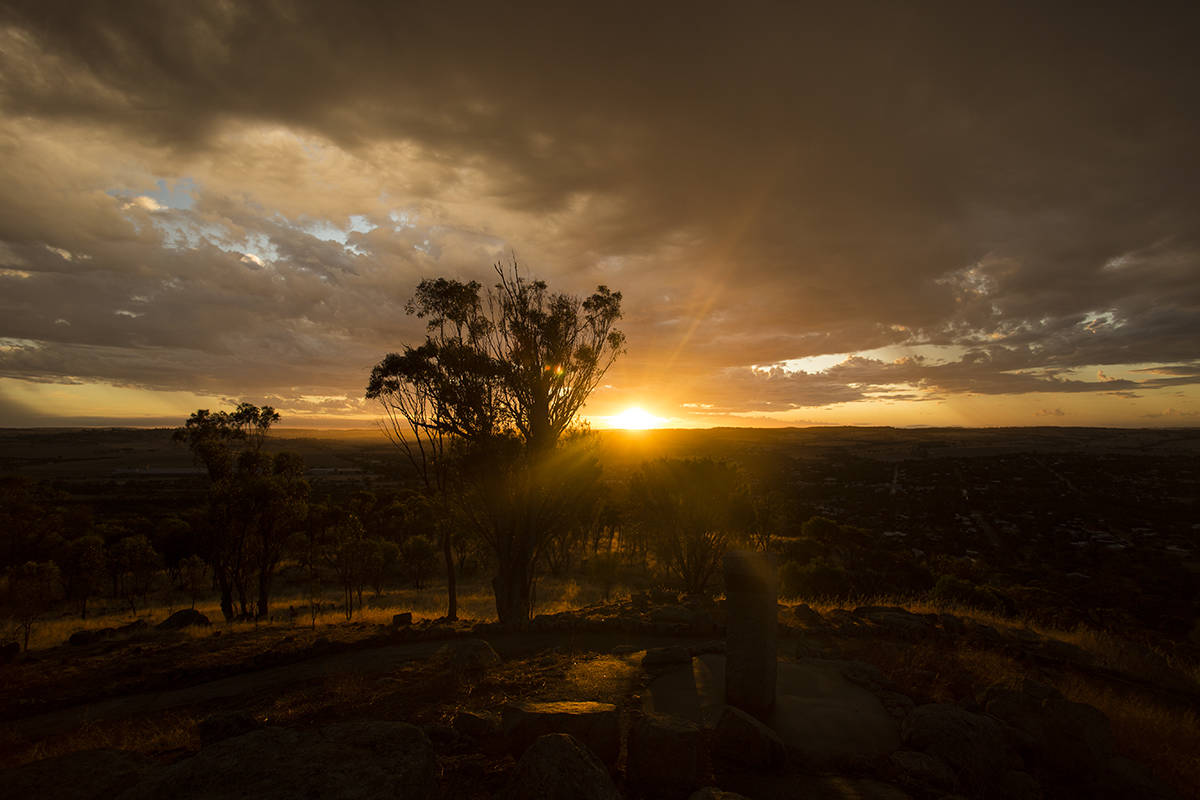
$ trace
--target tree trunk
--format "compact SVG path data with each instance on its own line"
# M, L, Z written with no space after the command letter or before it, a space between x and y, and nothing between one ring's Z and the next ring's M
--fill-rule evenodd
M445 526L442 532L442 546L447 578L448 607L447 619L451 621L457 621L457 593L455 564L451 546L451 539L449 530Z
M501 562L498 566L498 573L493 580L493 586L499 623L516 628L523 628L528 624L532 610L532 581L529 566L522 559L519 563L507 563Z
M222 571L217 575L220 591L220 607L224 618L226 622L232 621L235 615L234 613L232 587L228 578Z
M260 572L258 582L259 594L257 614L258 618L268 618L271 577L271 572L265 569Z

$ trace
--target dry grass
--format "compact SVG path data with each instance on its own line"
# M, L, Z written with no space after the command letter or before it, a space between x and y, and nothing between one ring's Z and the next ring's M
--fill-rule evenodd
M36 651L62 645L76 631L119 627L141 619L153 627L177 610L191 607L189 602L151 604L132 613L124 606L96 607L85 621L73 613L39 621L32 630L29 650ZM389 624L395 613L412 612L415 620L440 618L446 614L446 588L444 583L432 582L420 590L409 588L387 590L377 597L371 592L364 594L364 607L355 610L351 623ZM186 635L203 639L219 632L225 635L275 628L298 628L311 626L307 600L292 592L273 597L271 621L221 622L222 616L216 597L208 598L196 604L196 609L215 623L211 628L186 628ZM580 608L603 600L600 588L589 584L582 585L574 579L544 578L537 584L534 613L553 613ZM460 619L495 621L496 613L491 587L485 580L459 582L458 613ZM323 599L316 626L319 630L348 623L342 610L340 593L329 592ZM618 589L609 596L614 601L629 593ZM289 605L299 611L293 621L288 612Z

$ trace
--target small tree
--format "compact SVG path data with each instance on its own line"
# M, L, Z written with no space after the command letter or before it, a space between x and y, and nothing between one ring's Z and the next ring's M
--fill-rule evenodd
M63 584L64 594L68 600L78 603L81 619L87 619L87 606L89 598L102 591L106 575L107 565L103 539L94 535L87 535L67 542L63 547L58 559Z
M432 540L424 536L414 535L406 539L400 547L402 562L416 589L420 590L424 588L424 581L436 561L436 546Z
M110 557L112 571L120 576L119 584L123 595L129 604L131 612L136 612L136 598L140 598L144 601L150 590L154 577L161 567L161 559L144 535L124 537L111 548Z
M480 284L441 279L421 281L407 310L427 321L425 343L387 356L372 372L366 395L384 401L394 433L404 442L433 443L429 448L408 448L415 462L446 465L445 436L459 441L463 484L474 484L459 494L462 509L494 554L497 573L493 581L498 616L503 623L524 624L530 617L537 559L548 535L564 520L563 508L550 494L558 478L551 463L561 436L577 422L579 411L623 347L624 337L614 326L621 316L621 295L601 285L588 299L550 292L545 282L526 279L515 262L495 267L499 282L483 297ZM450 539L442 538L443 553L450 564Z
M733 466L708 459L666 459L641 466L631 481L631 506L637 514L659 564L680 581L688 593L701 593L707 589L731 540L747 532L753 524L753 510L739 474Z
M46 562L28 562L11 570L8 577L8 588L9 596L7 605L15 621L23 633L23 650L28 651L31 632L39 618L52 608L57 598L57 592L61 579L59 568L53 561Z
M183 583L190 596L191 608L195 608L197 600L207 591L211 584L208 566L204 560L197 555L192 555L180 560L180 575Z

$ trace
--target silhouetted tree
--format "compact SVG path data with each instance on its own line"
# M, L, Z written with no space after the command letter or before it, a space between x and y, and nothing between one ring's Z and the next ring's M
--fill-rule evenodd
M196 602L210 586L210 582L208 566L204 560L199 555L192 555L183 559L180 563L180 575L184 586L188 592L191 602L191 609L195 608Z
M407 538L401 546L401 558L406 571L412 580L415 588L419 590L423 588L425 578L436 560L436 546L432 540L424 536L415 535Z
M58 559L63 583L64 594L67 599L79 604L81 619L87 619L87 601L102 590L106 573L107 564L103 539L95 535L86 535L67 542L62 548Z
M204 555L214 572L221 594L221 610L227 621L235 618L234 597L236 593L242 617L250 615L253 592L257 594L256 614L262 616L268 614L272 580L289 535L304 517L309 485L303 480L304 464L299 455L282 453L272 457L260 451L270 428L281 417L272 407L242 403L232 412L196 411L174 435L175 440L187 444L197 461L205 466L210 480L209 507Z
M11 569L8 576L8 594L7 609L23 633L23 650L28 651L31 632L39 618L51 609L57 597L57 591L61 578L58 566L52 561L45 562L29 562Z
M495 554L497 573L493 583L499 619L504 623L523 624L530 616L536 562L546 538L564 518L562 507L549 493L559 477L551 466L560 437L577 419L579 411L621 350L625 337L613 327L620 317L621 294L601 285L587 300L550 291L544 282L525 279L516 263L495 266L499 282L484 296L479 283L442 279L422 280L407 310L427 321L425 343L387 356L372 372L366 396L382 400L389 417L389 429L423 474L434 474L448 489L450 438L457 446L459 471L461 508ZM449 532L440 536L444 557L450 562Z
M154 576L161 567L161 559L144 535L124 537L109 550L110 571L119 576L118 583L120 593L129 604L131 611L136 611L136 598L140 598L144 601L150 589Z
M643 465L631 480L631 507L638 516L638 524L646 530L647 538L659 564L680 580L688 593L700 593L706 589L717 569L731 539L747 533L753 525L753 509L741 478L734 466L709 459L666 459Z

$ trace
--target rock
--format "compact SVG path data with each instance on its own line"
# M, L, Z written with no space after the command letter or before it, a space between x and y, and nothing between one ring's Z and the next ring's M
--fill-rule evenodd
M905 783L912 784L927 790L953 791L957 786L957 779L952 769L942 760L934 756L919 751L902 749L891 754L889 762L903 777Z
M841 660L833 659L826 662L834 667L849 681L876 693L883 689L888 683L878 668L871 664L854 660Z
M691 660L690 649L684 646L668 646L649 649L642 660L642 667L651 670L673 667L687 663Z
M1116 756L1110 760L1098 778L1096 788L1096 797L1114 800L1137 797L1141 800L1176 800L1177 795L1155 777L1142 765L1120 756Z
M651 602L657 605L677 605L679 601L679 594L675 592L665 589L653 589L649 594L649 598Z
M524 752L517 764L507 785L499 796L503 800L620 800L620 795L603 765L583 744L569 735L560 733L541 736Z
M194 626L207 626L211 624L207 616L194 609L183 609L172 614L165 620L156 626L161 630L177 630Z
M690 625L693 617L693 613L690 609L677 605L670 605L653 608L650 612L650 620L654 623L665 623Z
M916 707L906 718L902 726L903 741L910 747L941 759L954 769L967 788L978 789L987 786L999 778L1006 770L1020 766L1020 760L1010 748L1005 730L1001 724L991 717L971 713L953 704L930 704Z
M896 692L886 691L878 691L876 693L884 707L891 716L900 721L909 715L915 707L913 700L907 696Z
M713 754L725 762L756 768L767 768L780 765L783 761L785 753L784 744L776 733L754 717L732 706L723 706L714 726Z
M1054 688L1031 681L1024 681L1018 690L995 685L986 690L981 698L981 704L988 713L1010 726L1016 734L1018 746L1031 759L1053 769L1089 777L1102 768L1112 755L1113 745L1110 722L1103 713L1091 706L1069 701Z
M639 648L633 645L619 645L612 648L610 652L612 655L621 656L625 656L630 655L639 651Z
M427 737L416 727L402 722L347 722L318 729L267 728L206 746L195 755L158 770L154 775L118 796L120 800L148 800L164 797L186 800L253 797L262 800L290 800L301 796L334 800L357 800L393 798L415 800L433 797L437 789L437 761Z
M392 618L392 627L403 627L411 625L413 621L413 617L412 612L405 612L394 614Z
M5 664L10 663L16 659L20 654L21 648L19 642L8 642L0 645L0 664Z
M639 787L645 795L654 797L683 796L694 790L700 781L701 757L701 730L697 724L673 716L649 712L642 715L631 728L628 746L627 779L632 785Z
M938 620L944 632L948 635L955 638L965 635L967 630L966 626L960 618L952 614L944 613L938 615Z
M470 638L452 641L440 647L433 658L436 665L450 674L461 677L476 678L501 663L501 659L489 643L483 639Z
M725 702L763 719L773 710L776 697L778 663L777 652L778 622L778 565L775 555L747 550L730 550L723 556L723 570L728 612L725 687Z
M993 793L1008 800L1042 800L1042 787L1034 777L1023 771L1013 770L1007 770L993 789Z
M121 635L130 635L144 630L149 627L147 621L139 618L131 622L116 628L116 634Z
M117 628L107 627L98 629L87 629L75 632L68 638L68 643L73 646L87 646L103 640L111 638L116 635Z
M861 607L854 610L855 615L868 621L881 628L887 633L899 638L916 639L927 635L933 632L932 626L924 619L902 608L882 607Z
M203 746L225 739L242 735L261 728L262 724L251 714L244 712L228 712L208 716L197 723L197 734Z
M76 752L32 762L0 773L0 782L4 796L15 798L37 798L41 800L108 800L154 768L155 762L139 755L118 750L102 749Z
M499 723L493 716L469 711L461 711L456 714L451 723L453 728L463 734L476 739L483 739L495 735L499 730Z
M806 628L822 627L824 624L824 619L819 613L806 604L799 604L792 608L792 613L794 620L802 626Z
M561 701L513 703L502 710L501 730L510 751L517 757L542 736L554 733L566 733L583 743L605 763L611 766L616 764L620 745L620 729L619 714L615 705L588 701Z
M693 793L687 800L749 800L745 796L731 792L727 792L715 787L705 787Z

